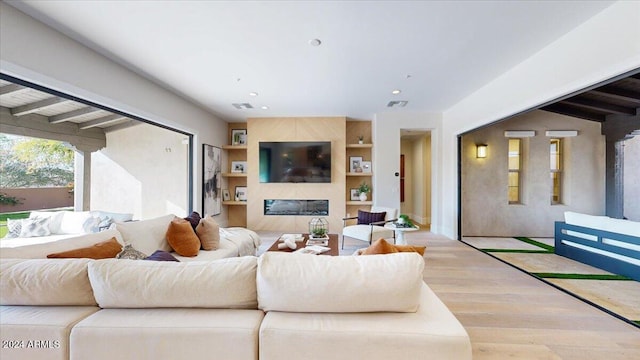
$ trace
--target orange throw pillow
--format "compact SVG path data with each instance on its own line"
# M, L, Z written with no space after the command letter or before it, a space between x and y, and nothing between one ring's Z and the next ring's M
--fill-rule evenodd
M167 240L172 249L181 256L192 257L198 255L200 247L200 241L193 229L190 222L184 219L178 218L176 217L169 225L166 235Z
M48 254L46 258L88 258L95 259L114 258L122 250L122 246L114 236L110 240L104 241L85 248L80 248L63 252Z
M214 219L213 217L206 217L202 218L196 228L196 233L200 241L203 250L216 250L219 248L220 240L220 232L219 234L220 227Z
M385 240L381 238L372 243L372 245L367 248L363 251L362 255L387 254L392 253L396 253L399 251L393 246L395 245L390 244Z
M404 245L394 245L394 246L398 251L399 252L416 252L423 256L425 252L426 246L422 246Z

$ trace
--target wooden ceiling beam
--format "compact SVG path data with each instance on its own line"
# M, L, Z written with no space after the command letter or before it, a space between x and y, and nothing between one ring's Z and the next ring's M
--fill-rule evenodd
M635 103L640 105L640 92L636 91L617 88L613 87L608 87L606 86L595 89L588 91L591 93L611 98Z
M606 120L606 116L601 114L596 114L592 112L582 110L568 105L564 105L560 103L555 103L541 108L541 110L552 112L568 116L579 118L586 120L599 122L603 122Z
M53 97L46 99L42 100L31 103L13 108L11 108L11 114L14 116L21 116L37 112L53 106L71 101L71 100L59 97Z
M617 105L601 101L595 100L591 100L583 98L577 96L570 98L566 99L560 102L562 104L566 104L575 106L581 108L593 110L601 112L625 115L636 115L636 108Z
M83 130L102 125L118 121L127 118L121 115L117 115L113 114L115 115L110 115L103 117L90 121L78 124L79 128Z
M17 84L10 84L0 87L0 96L12 94L31 89Z
M100 111L101 110L93 107L85 107L79 109L64 113L52 116L49 117L49 123L54 124L72 120L72 119L77 118L82 116Z

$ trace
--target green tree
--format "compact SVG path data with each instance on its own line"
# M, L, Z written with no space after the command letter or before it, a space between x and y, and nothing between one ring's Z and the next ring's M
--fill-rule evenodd
M66 186L73 181L73 163L74 155L73 150L60 141L9 136L0 133L0 187L33 187L56 186Z

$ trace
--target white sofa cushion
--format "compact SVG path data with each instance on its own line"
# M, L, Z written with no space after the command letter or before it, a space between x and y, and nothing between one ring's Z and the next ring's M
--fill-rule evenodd
M72 330L70 338L71 348L70 359L85 360L143 359L166 360L185 359L189 360L208 359L241 360L258 359L258 332L264 313L258 310L173 308L163 309L104 309L79 322Z
M95 305L96 303L88 277L87 264L93 261L89 259L1 259L0 264L0 305Z
M0 359L5 360L69 360L69 338L71 329L77 322L98 311L99 307L95 306L0 306L0 333L2 337L3 345L0 349ZM4 346L7 340L18 342L16 347Z
M188 307L213 308L236 308L257 309L256 278L257 261L255 257L248 257L222 259L214 261L172 262L164 262L118 259L106 259L93 262L89 267L89 276L98 305L103 308L165 308Z
M77 236L71 235L51 235L47 237L21 238L3 240L0 249L0 258L45 258L48 254L61 252L89 246L108 240L114 237L123 245L122 235L116 229L110 229L101 232L81 235Z
M325 313L390 311L395 312L414 312L418 308L424 265L424 259L416 253L401 253L382 255L339 257L306 255L272 252L267 252L258 259L257 287L259 308L266 311L311 312Z
M340 314L330 313L312 313L268 312L261 325L260 333L259 360L297 359L314 360L348 360L357 359L376 360L399 359L471 359L471 344L467 333L461 324L426 284L422 284L419 309L414 313L393 313L389 312Z
M157 250L171 251L172 250L166 238L166 234L170 223L176 216L172 214L146 220L120 223L116 223L116 228L122 235L125 245L131 245L136 249L148 255L150 255Z

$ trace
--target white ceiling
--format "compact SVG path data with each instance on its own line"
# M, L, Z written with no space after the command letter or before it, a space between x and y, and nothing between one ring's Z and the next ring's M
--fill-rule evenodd
M242 121L249 117L278 116L346 116L358 119L372 119L373 114L388 111L443 111L610 5L613 1L259 1L51 1L7 1L12 5L157 83L202 106L227 121ZM397 100L409 101L405 108L387 108L387 102ZM238 110L231 103L251 103L254 108ZM318 38L323 44L312 47L307 41ZM393 89L403 90L398 96L390 94Z

